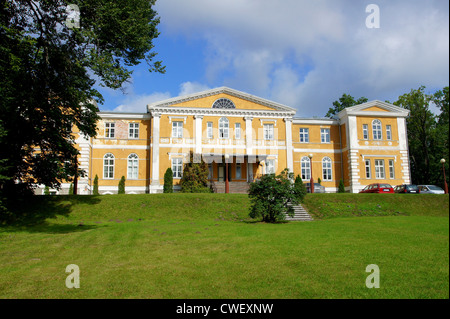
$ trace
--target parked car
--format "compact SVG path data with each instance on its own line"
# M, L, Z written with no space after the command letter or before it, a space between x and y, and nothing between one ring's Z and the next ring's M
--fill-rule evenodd
M397 193L420 193L420 190L418 186L416 185L410 184L412 185L401 184L403 185L398 185L394 187L394 192Z
M325 187L321 185L318 183L314 183L314 193L325 193ZM306 188L308 193L310 193L311 192L310 187L310 183L305 183Z
M445 194L445 191L441 188L435 185L418 185L419 189L421 194Z
M364 189L359 192L361 193L394 193L394 190L390 184L382 183L375 183L373 184L367 185Z

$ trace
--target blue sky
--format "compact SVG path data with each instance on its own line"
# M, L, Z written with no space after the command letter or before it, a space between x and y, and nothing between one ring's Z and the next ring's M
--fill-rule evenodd
M203 0L158 0L155 9L162 20L159 26L160 36L154 42L158 57L166 67L166 74L148 73L145 62L135 68L131 81L123 86L124 91L99 88L106 101L99 109L127 112L146 112L146 104L181 95L189 94L216 87L225 86L284 104L297 109L297 116L324 116L333 102L346 93L358 98L364 96L370 100L395 101L398 96L424 85L430 93L449 85L449 2L444 0L398 0L394 1L332 0L225 0L221 1ZM375 4L379 7L380 28L368 28L365 21L374 12L365 12L368 4Z

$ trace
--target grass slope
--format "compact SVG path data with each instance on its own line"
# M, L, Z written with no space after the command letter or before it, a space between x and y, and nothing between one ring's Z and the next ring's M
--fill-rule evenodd
M402 216L331 218L322 210L324 219L311 222L294 222L278 224L267 224L251 221L247 216L250 203L246 195L204 194L160 194L146 195L38 197L22 208L23 218L19 224L0 227L0 298L449 298L449 227L447 195L447 212L433 210L428 213L424 209L404 209ZM341 197L345 194L315 194L307 197L305 206L315 202L324 204L326 195L328 204L339 208L349 202L355 205L363 205L357 195ZM81 289L67 289L65 267L70 264L77 264L80 268ZM377 264L380 269L380 289L368 289L365 285L368 264ZM382 197L364 200L371 203ZM342 212L345 217L354 215Z

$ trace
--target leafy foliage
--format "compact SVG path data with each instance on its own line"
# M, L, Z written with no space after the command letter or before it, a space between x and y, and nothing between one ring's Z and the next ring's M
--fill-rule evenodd
M338 101L333 101L333 108L330 108L325 116L331 118L332 118L340 112L346 108L365 103L369 100L368 99L364 97L360 97L360 98L356 100L350 95L344 93L341 98L340 97Z
M173 193L173 172L171 168L169 167L166 171L164 175L164 181L163 192L166 193Z
M341 179L339 183L338 189L338 193L345 193L345 188L344 181Z
M126 177L122 176L119 182L118 187L118 194L125 194L125 178Z
M83 172L77 168L78 150L74 147L76 136L73 129L85 136L96 136L96 124L99 118L97 103L103 103L102 95L94 88L95 84L115 89L121 88L124 82L130 79L132 71L128 69L146 59L150 71L165 72L160 62L154 62L153 41L158 35L157 27L159 19L152 7L156 1L136 0L107 1L103 0L40 1L0 1L0 96L0 192L8 198L29 192L34 184L42 184L58 189L62 180L72 181L74 175L83 176ZM66 10L68 3L79 6L80 22L79 27L70 28L66 21L68 16Z
M98 184L98 175L96 174L94 179L93 190L93 195L99 195Z
M212 191L208 186L208 166L203 160L199 158L200 156L196 154L194 156L193 152L190 152L189 159L189 163L186 163L183 170L183 175L180 182L181 191L185 193L207 193Z
M291 205L298 205L306 194L306 189L304 194L299 183L296 185L292 183L293 173L289 173L288 169L285 169L281 174L277 175L273 174L263 175L260 180L258 180L250 184L249 195L251 202L251 209L249 215L252 218L262 218L263 222L273 223L285 220L285 212L290 216L294 216L294 209Z

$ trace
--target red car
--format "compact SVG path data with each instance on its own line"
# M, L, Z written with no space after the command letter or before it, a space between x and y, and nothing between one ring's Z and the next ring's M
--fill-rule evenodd
M394 189L393 188L390 184L380 183L374 183L376 184L371 184L367 186L362 190L361 189L360 193L394 193Z

